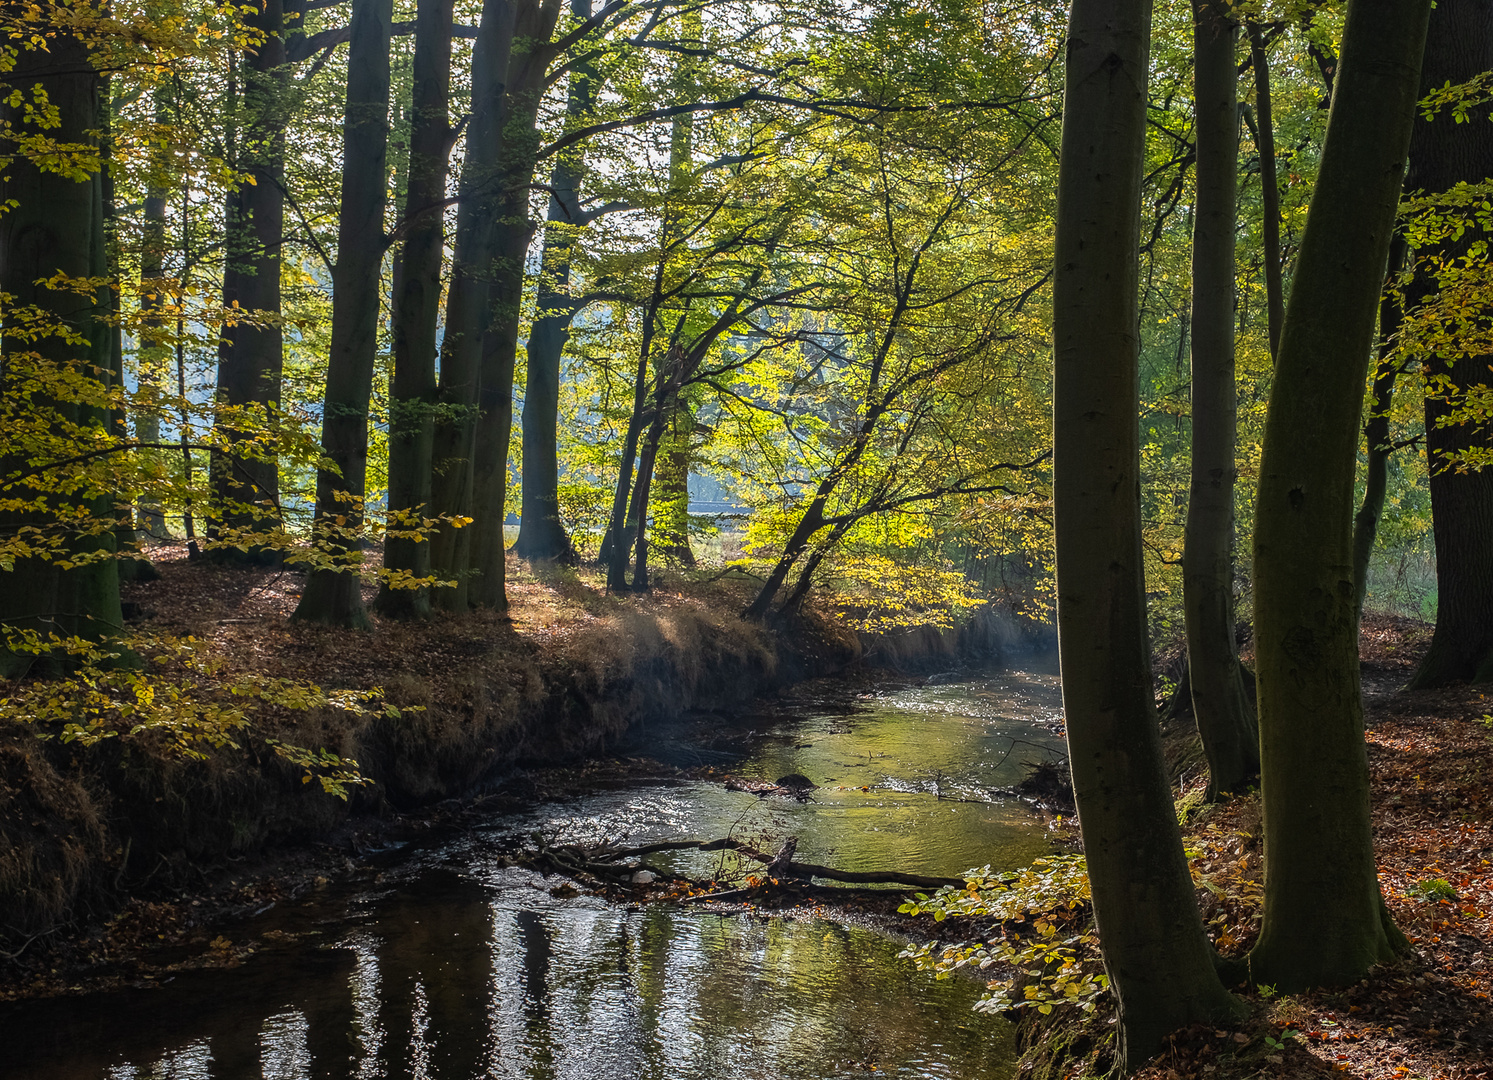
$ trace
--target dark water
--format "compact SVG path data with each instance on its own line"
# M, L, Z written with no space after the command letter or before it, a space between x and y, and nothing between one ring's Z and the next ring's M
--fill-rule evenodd
M969 1011L981 988L968 980L936 981L895 957L900 944L877 933L831 920L723 916L688 907L622 908L585 896L552 895L555 880L499 865L497 834L523 830L629 839L799 836L799 858L849 869L888 868L951 875L973 865L1017 866L1048 849L1043 826L1020 804L958 802L1012 783L1028 758L1058 741L1041 723L1056 714L1056 679L1046 673L1002 673L986 680L886 690L848 702L832 694L744 720L696 717L639 734L647 749L669 758L717 763L744 777L803 773L820 786L809 804L757 799L710 782L638 784L494 820L490 826L437 848L386 860L383 870L339 893L268 913L228 936L261 941L260 951L237 969L183 972L162 987L0 1007L0 1076L33 1078L447 1078L655 1078L661 1080L894 1076L982 1080L1011 1074L1010 1032L1004 1022ZM706 872L710 856L678 856L678 869Z

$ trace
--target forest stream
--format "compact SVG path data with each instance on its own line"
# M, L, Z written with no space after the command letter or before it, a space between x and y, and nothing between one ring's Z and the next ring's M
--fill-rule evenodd
M1013 1070L1011 1031L1005 1021L971 1011L982 987L973 979L936 980L896 956L903 943L828 907L809 918L713 911L704 905L618 905L506 863L514 834L630 842L732 836L770 846L797 835L799 857L840 869L955 875L972 866L1020 867L1050 849L1044 823L1025 803L995 794L1020 780L1025 762L1062 755L1056 674L1039 660L1022 669L851 688L831 682L810 683L770 708L743 716L692 715L634 732L623 751L751 779L803 774L818 786L804 802L727 790L719 780L639 781L493 818L453 839L375 854L348 881L261 913L228 934L260 942L256 953L232 968L183 971L162 987L22 1003L1 1013L6 1077L129 1080L348 1077L654 1078L658 1080L864 1076L1004 1078ZM671 854L663 868L700 878L719 870L720 852Z

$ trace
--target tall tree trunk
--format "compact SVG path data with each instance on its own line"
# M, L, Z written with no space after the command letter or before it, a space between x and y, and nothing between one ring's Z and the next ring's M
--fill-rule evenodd
M269 323L224 325L218 353L217 390L219 404L235 410L253 409L262 423L271 423L279 408L283 362L283 333L277 320L281 309L281 249L284 226L285 99L288 91L283 0L265 0L246 9L245 24L267 36L247 54L243 100L250 119L238 142L236 167L251 178L227 196L223 305L270 319ZM278 544L261 542L281 527L278 465L273 453L259 458L229 451L212 455L211 472L215 506L210 532L213 539L227 542L215 551L216 558L265 564L277 563L284 555ZM255 423L248 431L236 430L231 419L221 424L230 443L255 438ZM242 534L245 551L233 543Z
M403 513L417 519L430 513L438 322L440 308L444 236L444 212L438 208L445 196L452 132L449 114L449 73L452 48L453 0L420 0L417 15L413 77L411 141L404 214L410 224L394 267L392 332L393 364L389 441L389 508L391 516ZM384 544L384 570L405 573L416 579L430 577L430 542L426 536L407 534L418 522L391 523ZM402 618L421 617L430 612L430 589L392 586L385 580L374 605L381 614Z
M1361 624L1369 570L1387 492L1388 462L1393 448L1389 445L1391 411L1396 382L1405 362L1396 355L1396 337L1403 314L1393 283L1404 262L1406 243L1402 233L1396 232L1391 246L1386 287L1380 303L1378 359L1364 431L1366 438L1366 473L1364 497L1354 521L1353 543L1356 620Z
M165 267L168 190L162 186L167 166L164 153L158 153L151 164L153 176L144 198L140 272L142 290L140 302L141 330L137 364L139 384L144 398L147 391L157 392L165 382L171 355L164 317L165 299L161 292L164 283ZM137 438L143 443L159 443L161 439L161 412L148 401L136 413L135 424ZM146 535L155 540L168 538L164 512L159 503L146 501L139 506L139 525ZM167 99L164 91L156 90L154 122L164 128L169 122Z
M1452 415L1468 391L1493 386L1492 356L1468 356L1455 360L1435 355L1421 357L1424 372L1433 385L1425 400L1425 429L1438 583L1436 625L1431 645L1410 685L1421 689L1465 680L1479 682L1493 681L1493 467L1461 472L1447 457L1468 449L1493 449L1493 423L1455 423ZM1489 109L1485 104L1460 125L1444 111L1432 120L1417 120L1412 142L1408 187L1432 194L1445 191L1462 181L1479 183L1493 176L1493 130L1488 123ZM1439 0L1432 18L1421 85L1421 94L1448 83L1460 83L1493 67L1493 5L1487 0ZM1420 266L1405 301L1411 318L1416 305L1432 299L1439 286L1425 262L1463 258L1474 244L1488 243L1489 233L1471 222L1464 236L1437 249L1416 251ZM1485 303L1479 314L1485 325L1493 320L1493 304Z
M502 150L495 179L500 193L493 229L492 281L489 291L490 319L481 342L479 407L473 454L473 475L470 603L503 611L507 607L505 522L509 448L512 431L513 389L525 279L525 264L535 225L529 215L529 194L540 144L537 116L549 64L554 55L551 43L560 8L560 0L519 0L502 117Z
M334 272L331 344L323 410L322 451L333 467L318 470L314 539L330 564L311 571L294 618L350 628L369 626L361 595L362 532L368 449L368 417L377 351L381 268L385 242L386 159L390 89L390 40L393 0L354 0L349 49L343 147L343 169L337 261Z
M1240 790L1259 773L1258 731L1242 678L1236 650L1233 593L1234 492L1237 476L1234 324L1235 302L1235 230L1238 152L1237 68L1234 53L1237 28L1221 0L1193 0L1194 27L1197 172L1192 261L1192 413L1191 482L1186 524L1184 565L1184 605L1193 708L1210 771L1208 798Z
M0 379L8 412L23 400L14 382L27 379L31 369L66 372L107 383L110 366L109 300L104 289L86 296L67 288L52 290L44 282L60 273L77 279L105 276L103 181L98 171L81 180L39 166L24 153L17 153L0 176L0 203L9 207L0 218L0 291L8 295L10 310L31 307L59 329L34 338L6 336ZM65 531L63 546L53 557L20 557L0 573L0 626L17 630L95 639L119 631L122 624L117 561L107 557L67 567L58 564L70 556L114 552L115 493L87 490L64 494L26 480L3 482L6 475L30 466L30 448L20 447L0 459L0 496L22 504L0 515L0 530L35 528L44 534ZM0 119L21 137L49 138L65 145L94 143L102 125L101 79L85 44L61 29L49 36L46 49L20 44L6 82L30 101L34 87L43 91L58 123L45 126L22 105L0 104ZM38 397L29 406L53 412L59 425L108 428L109 414L93 406ZM0 674L9 679L38 668L56 670L61 658L12 652L0 641ZM61 328L83 340L70 344ZM63 521L77 515L84 529Z
M583 150L575 146L561 154L552 172L535 318L528 341L525 391L522 418L523 458L522 503L519 534L513 548L524 559L575 562L576 552L560 518L558 498L558 414L561 362L571 323L579 307L570 295L570 262L576 231L589 222L579 203L579 187L584 174ZM565 116L568 125L578 123L592 112L597 76L593 65L580 61L570 75ZM571 0L571 13L580 19L591 16L592 0Z
M1162 755L1151 682L1140 536L1138 394L1138 244L1151 5L1147 0L1075 0L1069 25L1059 180L1054 298L1055 388L1055 513L1060 663L1072 771L1103 955L1120 1011L1119 1069L1130 1072L1158 1049L1164 1036L1185 1024L1231 1017L1237 1005L1219 981L1193 893Z
M1364 386L1409 141L1430 0L1350 0L1319 174L1300 248L1267 415L1258 493L1254 559L1257 667L1266 863L1262 935L1249 957L1253 978L1289 991L1354 982L1403 943L1383 908L1374 858L1360 688L1352 539L1357 442Z
M472 513L472 470L484 335L490 319L489 283L493 261L492 224L500 203L496 190L503 135L503 100L514 36L515 0L485 0L473 53L471 118L466 129L466 150L461 172L455 242L442 341L438 401L443 412L435 427L433 447L432 507L436 515L465 518ZM431 571L454 585L433 590L432 605L448 611L464 611L468 608L471 558L471 531L448 522L442 524L431 538Z
M1263 257L1267 297L1268 336L1272 358L1278 357L1281 329L1284 320L1283 273L1280 234L1280 193L1276 159L1268 57L1261 25L1251 21L1248 26L1256 91L1254 138L1259 159L1262 190Z
M689 538L689 495L688 484L696 423L690 403L683 395L676 395L654 468L657 496L654 500L654 545L665 556L688 568L694 568L695 562Z
M615 593L628 590L627 569L629 560L628 525L635 517L629 514L629 497L639 441L642 432L647 393L647 377L660 300L664 268L661 260L655 275L653 294L644 310L638 362L635 373L633 406L624 438L619 465L619 471L609 523L602 544L601 558L607 565L607 588Z

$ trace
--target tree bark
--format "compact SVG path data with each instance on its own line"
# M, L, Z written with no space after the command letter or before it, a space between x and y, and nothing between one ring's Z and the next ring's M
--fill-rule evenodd
M390 513L424 517L430 513L438 327L443 263L444 213L436 207L445 197L449 155L453 136L449 114L449 75L452 47L453 0L419 0L413 69L411 145L404 213L410 225L394 267L392 332L393 354L388 467ZM384 569L407 573L417 579L431 576L429 537L396 534L412 527L392 522L384 544ZM379 613L400 618L422 617L430 612L429 588L390 587L385 581L374 604Z
M1426 377L1433 384L1425 400L1425 429L1438 583L1436 625L1431 644L1410 686L1425 689L1460 681L1493 682L1493 468L1461 472L1447 457L1470 448L1493 449L1493 424L1455 422L1452 415L1468 390L1493 385L1492 356L1469 356L1455 359L1433 355L1420 357ZM1469 114L1468 123L1458 124L1445 112L1430 120L1418 119L1413 132L1408 187L1430 194L1442 193L1461 181L1479 183L1493 175L1493 131L1488 122L1490 109L1485 105ZM1493 67L1493 5L1486 0L1439 0L1432 18L1420 88L1422 95L1449 82L1457 84ZM1417 305L1433 299L1439 284L1424 262L1464 258L1474 244L1488 242L1488 233L1471 221L1462 237L1434 250L1415 252L1420 265L1405 302L1411 318ZM1479 314L1484 321L1493 320L1487 303Z
M1260 164L1262 191L1263 258L1267 297L1268 336L1272 358L1278 357L1281 329L1284 318L1283 273L1280 234L1280 195L1274 139L1273 116L1268 60L1262 28L1252 21L1247 24L1251 47L1251 57L1256 86L1256 124L1253 131Z
M350 628L365 628L370 624L361 596L361 548L368 447L368 415L377 352L381 266L385 243L386 159L390 89L390 33L393 0L354 0L344 121L343 170L337 263L334 269L331 344L323 409L322 448L332 467L318 470L314 540L331 565L312 569L294 618Z
M1366 438L1366 472L1364 497L1354 521L1353 544L1356 619L1360 624L1366 595L1368 574L1387 492L1388 460L1393 448L1389 444L1391 411L1396 381L1405 362L1396 355L1395 337L1403 315L1393 285L1405 259L1406 245L1403 234L1397 232L1392 240L1385 291L1380 302L1378 359L1364 431Z
M252 179L231 192L227 198L223 306L277 320L281 309L281 249L284 226L285 97L288 91L283 0L265 0L246 9L245 24L267 36L248 55L243 99L250 118L238 144L236 167ZM284 556L278 544L264 544L265 535L281 529L278 464L272 452L261 458L228 450L213 454L210 469L215 507L210 523L210 539L226 542L215 549L215 559L273 565ZM283 362L283 333L277 322L260 325L224 325L218 351L217 392L219 404L235 410L252 409L259 414L249 430L236 430L231 419L220 424L230 444L255 439L258 423L271 423L279 408ZM240 534L246 539L242 548L234 544Z
M558 496L558 414L561 365L570 325L579 308L570 295L570 260L577 230L589 223L579 204L579 187L585 170L580 147L562 152L552 172L535 318L528 341L525 391L522 418L523 462L520 529L513 551L524 559L575 562L576 552L560 518ZM568 125L576 124L592 112L597 75L592 64L578 63L570 76L565 114ZM571 0L571 12L580 19L590 17L593 0Z
M1193 0L1195 52L1196 152L1196 198L1192 259L1192 422L1191 481L1186 523L1184 562L1184 610L1194 712L1210 771L1208 798L1240 790L1259 773L1258 732L1240 672L1236 646L1233 594L1234 495L1236 479L1237 392L1235 382L1235 233L1238 151L1237 67L1234 54L1237 29L1221 0Z
M493 258L492 221L497 212L497 170L501 153L503 100L514 34L515 5L513 0L485 0L473 53L471 118L466 129L466 151L461 172L455 243L442 342L438 400L442 412L434 433L432 503L435 514L453 517L470 516L472 508L472 471L483 342L490 316L489 283ZM462 612L468 608L472 532L446 521L431 538L431 571L455 585L436 589L432 596L433 607Z
M79 181L39 166L24 153L17 153L0 176L0 204L9 207L0 218L0 292L8 293L10 309L33 307L43 317L85 340L73 345L57 333L6 339L0 377L8 414L23 399L14 382L26 379L29 369L72 371L107 384L110 367L109 302L104 289L91 295L47 287L44 281L60 273L73 278L103 277L105 270L103 183L98 171ZM10 629L93 639L120 632L122 624L117 561L108 557L65 568L57 560L115 550L113 493L86 489L65 494L23 481L0 486L0 497L21 502L21 508L0 512L0 530L34 528L45 534L65 531L62 549L53 557L23 557L0 573L0 626ZM63 144L93 144L102 125L101 78L85 45L73 34L60 30L49 36L46 50L21 42L6 82L29 100L38 87L56 114L57 126L44 126L21 105L0 104L0 119L21 135L52 139ZM86 404L38 397L29 407L50 410L59 424L106 428L108 413ZM61 657L10 652L0 641L0 677L61 668ZM0 477L30 465L24 448L0 458ZM81 516L85 532L59 518ZM34 425L35 415L18 418Z
M505 523L509 446L512 431L513 391L525 279L525 264L535 224L529 217L529 194L540 146L537 117L548 67L555 54L551 41L560 11L560 0L519 0L501 120L501 150L494 179L499 192L496 215L492 224L493 254L489 292L489 321L482 336L479 369L479 403L473 455L473 475L470 604L502 610L507 608Z
M1155 1051L1169 1032L1193 1022L1213 1022L1236 1014L1238 1006L1219 981L1194 897L1162 756L1151 682L1140 537L1138 387L1138 248L1151 6L1148 0L1075 0L1068 30L1054 284L1055 399L1055 504L1059 649L1071 766L1103 956L1119 1008L1118 1069L1130 1073Z
M1411 130L1430 0L1350 0L1319 174L1300 248L1267 415L1258 494L1255 545L1255 602L1266 868L1263 931L1249 958L1252 977L1286 992L1355 982L1404 942L1384 912L1374 861L1360 688L1352 539L1356 453L1363 392Z

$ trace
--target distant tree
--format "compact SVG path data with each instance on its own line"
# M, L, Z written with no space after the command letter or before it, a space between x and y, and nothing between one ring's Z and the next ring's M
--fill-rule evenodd
M1416 271L1405 295L1407 319L1435 319L1447 326L1471 329L1472 348L1460 348L1454 339L1419 355L1427 386L1425 428L1437 577L1437 616L1432 642L1412 682L1412 687L1433 687L1459 681L1493 682L1493 469L1470 459L1493 452L1493 422L1482 409L1469 416L1462 413L1470 396L1493 394L1493 374L1487 325L1493 318L1493 305L1485 290L1470 297L1471 311L1454 300L1452 310L1436 310L1443 277L1450 281L1488 258L1473 253L1490 241L1487 221L1461 214L1462 225L1415 250ZM1412 138L1407 189L1428 196L1444 195L1460 184L1483 185L1493 179L1493 131L1486 103L1472 110L1463 123L1451 108L1417 120ZM1420 85L1422 96L1449 84L1465 84L1493 68L1493 4L1487 0L1439 0L1432 15Z
M1184 554L1184 603L1191 698L1209 769L1209 798L1240 789L1259 773L1258 734L1237 654L1233 597L1237 411L1235 371L1235 253L1238 128L1236 47L1237 27L1222 0L1193 0L1197 171L1192 260L1192 459Z

